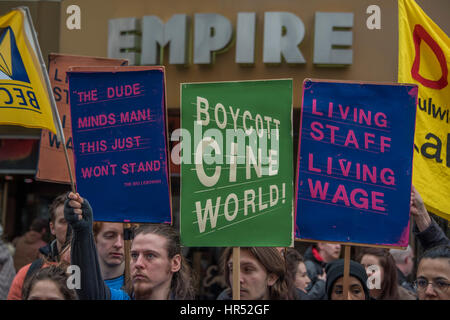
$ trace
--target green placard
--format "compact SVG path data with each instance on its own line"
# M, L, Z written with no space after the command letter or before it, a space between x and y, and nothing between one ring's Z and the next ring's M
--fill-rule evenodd
M181 241L184 246L291 246L293 242L293 148L292 125L292 79L271 80L181 84L181 198L180 223Z

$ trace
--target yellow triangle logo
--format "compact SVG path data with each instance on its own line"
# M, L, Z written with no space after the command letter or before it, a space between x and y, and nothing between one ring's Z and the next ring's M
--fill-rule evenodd
M6 28L5 32L7 33L3 36L3 39L0 44L0 79L6 79L11 80L12 78L11 45L10 30Z

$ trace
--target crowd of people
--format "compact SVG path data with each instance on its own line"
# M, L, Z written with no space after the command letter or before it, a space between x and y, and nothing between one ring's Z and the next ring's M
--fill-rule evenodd
M47 227L40 219L32 222L29 232L13 241L15 252L13 257L6 244L0 241L0 299L17 300L190 300L197 299L196 276L191 265L183 253L178 230L167 224L144 224L133 228L129 253L125 249L125 237L122 223L93 222L93 210L88 201L77 194L71 192L56 197L49 209L50 221L48 226L55 239L47 245L41 239ZM410 215L415 219L412 231L425 250L417 262L417 273L413 274L416 261L410 246L405 250L368 247L356 247L355 260L350 260L348 281L344 283L345 262L342 258L341 245L321 242L311 245L303 255L295 248L255 247L240 247L240 287L239 292L241 300L450 300L450 241L434 220L430 217L418 192L412 187ZM222 275L227 286L216 298L220 300L232 300L233 248L223 248L221 258ZM70 266L76 266L78 278L71 279Z

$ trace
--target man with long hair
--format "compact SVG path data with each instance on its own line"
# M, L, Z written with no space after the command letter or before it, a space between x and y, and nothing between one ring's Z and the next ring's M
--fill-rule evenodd
M135 299L150 300L177 299L194 299L194 290L192 284L191 270L181 253L179 234L171 227L167 225L145 225L138 228L135 232L131 247L131 255L130 266L131 282L128 286L127 292L109 288L104 282L102 278L92 230L93 218L92 208L87 200L82 198L79 194L70 193L65 203L64 214L67 221L72 227L73 231L71 257L71 263L80 267L81 273L81 289L76 289L80 300L88 299L97 300L101 299L122 300Z

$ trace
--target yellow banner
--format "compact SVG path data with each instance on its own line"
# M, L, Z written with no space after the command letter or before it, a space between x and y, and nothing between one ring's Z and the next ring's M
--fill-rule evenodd
M56 133L51 106L47 89L36 52L40 48L33 48L32 43L27 37L25 29L25 25L28 21L22 9L16 9L5 15L0 17L0 124L18 125L26 127L37 128L44 128Z
M399 0L399 59L398 82L418 84L419 88L418 106L416 118L415 143L414 150L413 183L421 195L428 210L450 221L450 106L450 89L448 73L450 66L450 39L424 12L413 0Z

